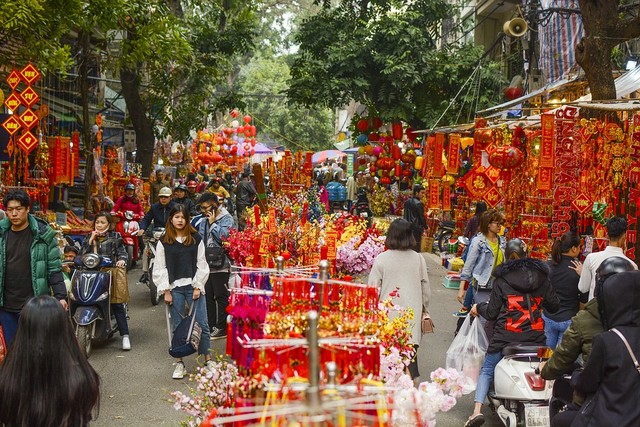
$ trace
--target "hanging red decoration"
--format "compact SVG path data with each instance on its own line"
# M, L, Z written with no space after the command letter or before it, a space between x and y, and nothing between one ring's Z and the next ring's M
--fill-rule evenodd
M408 127L405 132L409 141L414 142L418 135L412 127Z
M485 128L486 129L477 129L474 133L474 143L478 144L483 147L493 142L493 130Z
M252 117L250 115L246 115L243 117L243 121L247 124L248 124L252 121Z
M490 151L489 156L489 162L491 165L500 169L511 169L520 166L524 160L523 152L512 146L501 146Z
M402 123L400 122L393 122L392 125L392 135L395 140L401 140L402 138L403 132Z
M373 132L368 135L368 140L371 142L379 142L380 140L380 136L378 133L374 132Z
M383 124L383 123L380 117L374 117L372 120L373 129L376 130L380 128Z
M364 119L360 119L357 123L357 127L360 132L366 132L369 128L368 120Z

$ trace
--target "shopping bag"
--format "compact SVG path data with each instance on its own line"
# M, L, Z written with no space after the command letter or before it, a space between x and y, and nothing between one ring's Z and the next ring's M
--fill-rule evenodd
M117 304L122 303L127 303L129 300L129 292L127 279L126 272L126 268L114 267L110 267L112 275L111 294L111 303Z
M195 301L192 305L188 315L183 318L173 332L173 336L170 341L169 353L172 357L181 358L195 353L198 349L202 332L202 328L195 320Z
M446 368L453 368L464 374L466 378L466 382L463 388L463 393L468 394L475 390L481 367L482 367L489 343L483 327L479 319L472 316L467 316L457 335L452 342L446 353Z

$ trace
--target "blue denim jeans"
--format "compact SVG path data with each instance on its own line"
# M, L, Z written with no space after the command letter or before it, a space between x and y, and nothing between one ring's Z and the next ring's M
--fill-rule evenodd
M480 372L475 394L474 402L484 404L489 390L490 384L494 376L496 366L503 356L501 351L491 353L487 353L486 357Z
M20 312L11 312L0 309L0 324L2 327L6 346L9 347L12 341L15 336L20 315Z
M546 339L546 345L552 349L555 349L556 347L561 341L564 333L571 323L571 320L564 321L560 322L555 321L547 317L543 313L544 327Z
M171 290L172 299L173 299L170 309L174 330L188 312L188 306L190 306L193 300L193 287L189 285L177 287ZM194 301L195 305L194 309L196 310L195 317L196 322L201 326L202 332L198 350L198 354L205 355L209 353L210 345L210 331L207 319L207 312L205 300L205 296L201 294L200 298Z

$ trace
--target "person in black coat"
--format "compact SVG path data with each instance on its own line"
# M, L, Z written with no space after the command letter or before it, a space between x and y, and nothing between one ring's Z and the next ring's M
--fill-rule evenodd
M404 205L403 216L406 220L412 224L412 230L416 243L415 251L419 253L421 252L421 245L422 235L427 226L424 214L424 207L421 200L425 193L425 189L422 185L416 184L413 188L413 197L407 200Z
M589 395L573 422L571 427L630 427L638 425L640 418L640 367L634 365L634 359L640 358L640 271L631 271L616 274L609 277L596 290L601 322L605 331L594 337L592 350L584 369L575 373L572 379L572 384L578 391ZM624 340L628 342L630 349L626 347ZM615 330L621 334L625 340L617 334Z
M505 262L493 270L494 281L491 295L488 301L473 306L470 313L475 316L479 315L488 320L496 320L485 360L480 373L476 390L474 411L465 424L465 427L478 427L485 423L481 408L487 396L496 365L502 358L502 351L508 344L523 343L544 346L546 341L542 316L542 308L554 314L559 308L559 301L549 281L549 269L547 263L527 257L525 244L519 239L512 239L507 244L505 250Z

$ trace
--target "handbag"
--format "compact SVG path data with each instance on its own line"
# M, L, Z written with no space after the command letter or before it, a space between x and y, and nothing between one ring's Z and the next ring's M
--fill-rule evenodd
M618 329L614 328L610 329L610 330L619 336L623 342L631 359L632 359L634 366L638 373L640 373L640 364L634 354L626 338Z
M127 279L126 274L126 269L118 267L110 267L107 269L111 270L112 275L111 292L111 297L110 302L116 304L129 302L129 292Z
M175 358L181 358L195 353L198 349L200 342L202 332L202 328L195 319L196 309L194 301L191 305L189 312L180 322L173 332L173 336L170 341L169 354ZM167 320L169 331L169 309L166 305L167 315Z
M422 315L421 328L422 334L425 334L434 333L434 329L435 327L432 319L429 313L428 312Z
M207 220L207 224L205 228L205 257L210 270L218 270L224 267L226 260L226 254L221 241L215 242L219 244L216 246L211 246L208 244L209 230L209 225Z
M6 356L7 352L7 348L2 325L0 325L0 364L2 364Z

